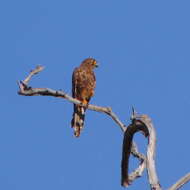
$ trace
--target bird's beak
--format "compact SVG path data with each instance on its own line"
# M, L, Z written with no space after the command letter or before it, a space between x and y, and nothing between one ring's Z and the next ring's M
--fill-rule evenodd
M96 68L99 67L99 63L96 62L95 66Z

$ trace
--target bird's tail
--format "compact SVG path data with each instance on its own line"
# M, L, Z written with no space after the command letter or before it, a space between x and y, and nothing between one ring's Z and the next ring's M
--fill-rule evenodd
M85 114L86 109L83 107L78 105L74 105L74 110L73 117L71 123L71 124L74 129L74 133L75 137L79 137L82 129L83 129L84 124Z

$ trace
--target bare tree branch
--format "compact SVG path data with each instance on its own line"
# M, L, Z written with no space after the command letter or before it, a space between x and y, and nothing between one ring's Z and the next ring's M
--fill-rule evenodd
M114 113L110 107L102 107L94 105L88 104L90 105L83 105L79 100L75 99L69 95L64 92L60 90L57 91L49 88L33 88L27 85L34 75L42 71L45 68L41 66L37 66L34 70L32 70L26 78L22 81L18 82L19 88L18 94L25 96L34 96L38 95L47 96L51 96L63 98L74 104L78 104L91 110L99 112L104 113L111 117L124 133L123 145L122 160L122 185L125 187L129 186L134 180L141 176L145 168L147 168L149 181L151 190L161 190L161 187L159 183L156 171L154 156L155 156L156 142L156 135L155 130L150 118L146 115L137 115L133 108L133 113L131 118L132 122L127 128L119 119L118 116ZM132 141L134 134L139 131L142 132L148 139L147 156L145 156L138 151L136 144ZM128 172L129 158L130 154L139 159L140 163L138 168L130 174L128 176ZM168 190L176 190L186 183L190 180L190 173L189 173L181 179Z
M148 139L147 157L147 169L149 180L150 185L152 190L160 190L161 188L158 178L156 170L155 161L156 142L156 133L154 127L150 118L146 115L140 115L142 116L135 118L137 119L146 126L149 134Z
M122 177L121 182L122 186L126 187L130 185L136 178L141 176L143 171L145 168L146 164L146 160L145 156L138 157L141 159L139 159L141 163L139 167L140 167L140 174L138 170L137 174L139 174L139 175L134 175L135 171L134 173L130 175L130 179L128 175L129 159L132 148L134 149L135 145L132 146L132 143L133 137L135 133L139 131L143 131L143 133L145 136L146 137L148 136L148 132L146 127L140 123L139 124L138 120L133 119L132 122L132 124L127 127L127 129L124 134L123 144L122 159L121 165L122 171Z
M31 70L29 74L25 80L22 82L26 85L27 85L32 77L33 75L37 74L43 70L45 68L42 66L38 66L33 70Z
M190 173L187 174L176 182L173 186L168 189L169 190L177 190L183 186L185 184L190 181Z
M89 109L95 111L104 113L110 116L120 127L123 132L126 130L126 126L121 122L117 116L112 110L110 107L102 107L94 105L89 104L87 106L82 104L79 100L75 99L64 92L59 90L60 91L53 90L49 88L33 88L28 86L29 81L31 80L32 76L38 73L44 69L45 68L41 66L37 66L34 70L32 70L28 76L22 81L18 82L19 88L20 89L18 92L19 95L30 96L42 95L43 96L52 96L57 97L64 98L71 102L71 103L78 104L79 104L85 107L86 106L88 110Z
M131 183L131 182L128 176L128 172L129 158L131 149L132 141L134 134L139 131L142 131L145 137L149 136L148 137L148 143L147 154L146 165L148 173L149 181L152 190L160 190L161 188L158 179L156 171L155 163L154 158L155 152L156 146L155 148L156 142L156 136L154 128L152 123L150 119L147 115L137 115L135 112L132 117L132 124L128 126L127 130L125 131L123 143L122 165L122 185L126 187Z
M64 92L59 90L60 91L56 91L49 88L33 88L28 86L29 81L31 80L32 76L38 73L44 69L42 66L38 66L33 70L32 70L26 78L25 80L18 82L19 88L20 89L18 92L19 95L30 96L42 95L43 96L52 96L57 97L64 98L72 103L77 104L82 104L79 100L75 99ZM129 179L133 182L136 178L141 176L146 166L146 162L145 161L146 159L144 155L138 152L137 146L133 143L132 142L132 147L131 152L133 156L138 158L140 160L140 164L138 168L133 172L129 175ZM102 107L94 105L89 105L91 104L87 105L87 108L88 109L95 111L104 113L110 116L120 127L123 132L125 132L126 128L127 127L123 124L112 110L110 107ZM86 105L82 105L85 106L86 106Z

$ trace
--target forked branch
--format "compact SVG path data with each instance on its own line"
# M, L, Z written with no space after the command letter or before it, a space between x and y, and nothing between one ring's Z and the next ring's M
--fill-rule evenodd
M148 173L149 182L152 190L160 190L161 188L158 179L156 171L155 163L154 158L155 151L156 137L155 133L154 128L149 117L146 115L137 115L135 112L132 116L132 124L128 126L128 127L124 134L123 146L122 163L122 185L126 187L131 183L131 179L128 176L129 157L130 155L132 144L133 137L136 132L140 131L145 135L143 136L148 137L148 145L147 152L146 165Z

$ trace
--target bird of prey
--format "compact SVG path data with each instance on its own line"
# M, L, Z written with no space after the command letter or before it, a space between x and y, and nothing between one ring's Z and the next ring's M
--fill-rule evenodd
M91 98L94 94L94 92L96 84L96 80L94 72L94 68L98 67L97 61L95 59L91 58L87 58L82 62L80 66L74 69L72 77L72 94L73 98L75 98L81 101L83 105L88 105L89 102ZM74 104L74 108L73 117L71 123L71 124L74 129L74 135L79 138L81 130L83 129L84 124L85 114L86 108L83 106Z

